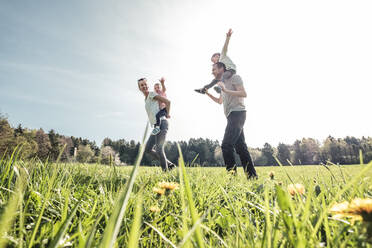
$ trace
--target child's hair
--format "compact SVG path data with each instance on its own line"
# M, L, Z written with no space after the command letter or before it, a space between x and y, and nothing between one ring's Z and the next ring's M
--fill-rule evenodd
M211 59L216 56L220 56L220 53L214 53L211 58Z

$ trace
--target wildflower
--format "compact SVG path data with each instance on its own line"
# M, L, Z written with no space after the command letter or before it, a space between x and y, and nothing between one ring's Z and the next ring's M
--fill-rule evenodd
M162 189L154 187L153 190L153 192L157 193L159 195L163 195L165 193L165 189Z
M272 171L270 171L269 174L270 179L273 180L274 180L274 172Z
M350 203L349 207L351 211L352 212L357 215L360 215L363 219L365 221L372 222L372 199L368 198L369 199L364 199L356 198Z
M151 206L149 210L152 212L160 212L160 210L158 206Z
M349 206L349 204L346 200L345 202L339 203L334 204L331 208L330 210L334 215L333 217L338 219L344 217L344 215L347 211Z
M293 196L297 193L301 195L303 195L305 192L305 187L301 184L292 184L288 185L288 192Z
M173 190L177 188L178 188L179 184L178 183L170 182L161 182L160 184L159 182L159 187L166 190Z
M348 217L352 219L353 221L356 220L362 220L368 222L372 222L372 199L367 199L355 198L355 199L350 202L351 203L344 201L346 202L338 203L336 204L331 207L330 211L333 215L334 218L339 218Z

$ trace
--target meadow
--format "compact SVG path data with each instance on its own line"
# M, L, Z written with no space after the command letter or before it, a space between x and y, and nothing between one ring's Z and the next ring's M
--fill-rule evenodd
M181 157L178 168L164 174L158 167L149 167L139 166L138 159L135 166L118 167L95 164L71 164L42 162L38 160L24 161L17 159L15 153L11 159L3 158L0 162L0 247L262 247L372 247L371 243L372 229L370 216L333 217L331 210L335 204L358 198L372 198L372 163L356 165L340 166L332 164L325 166L290 166L256 167L260 179L248 181L240 167L237 175L228 174L223 168L186 167ZM290 188L290 184L301 184L300 187Z

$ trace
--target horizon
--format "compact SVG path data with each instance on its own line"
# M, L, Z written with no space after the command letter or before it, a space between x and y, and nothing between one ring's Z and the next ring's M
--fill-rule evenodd
M136 79L147 76L150 88L161 76L165 76L168 95L172 102L171 123L167 140L172 141L188 140L197 137L221 141L226 122L221 106L192 91L212 80L210 55L222 48L226 31L231 27L234 32L230 42L228 54L237 66L237 73L242 76L248 96L245 101L247 109L247 118L245 126L246 143L250 147L262 147L266 142L276 147L279 142L292 145L295 140L310 137L321 142L330 135L335 138L372 136L370 105L372 54L372 35L367 24L372 22L372 3L367 1L352 3L336 1L314 1L310 3L302 3L294 1L262 3L247 3L243 1L232 1L228 6L221 1L146 2L142 0L134 2L100 1L78 2L71 1L55 2L34 1L30 3L0 2L0 25L2 32L0 39L0 112L9 116L9 123L33 129L54 130L62 135L88 138L100 145L105 137L112 139L141 140L147 121L142 95L137 88ZM225 19L220 23L215 20L215 13L224 13Z
M87 137L83 137L78 135L77 136L73 135L67 135L59 132L58 130L54 129L46 130L41 127L39 128L30 128L22 125L22 123L18 123L17 125L13 125L13 124L9 122L11 125L13 128L17 128L20 124L22 128L30 130L37 130L42 129L45 133L49 133L52 130L58 134L67 137L72 137L72 136L76 138L88 139L90 141L94 141L98 147L101 147L103 142L106 138L110 139L113 141L117 141L121 139L123 139L128 142L132 140L133 140L138 143L141 143L140 139L137 140L133 139L127 139L124 137L116 139L110 137L106 137L102 139L99 143L95 140L92 140ZM287 145L292 146L296 140L309 139L309 138L318 141L322 146L324 142L328 137L332 137L336 139L344 139L348 137L353 137L358 139L371 138L372 136L349 136L339 137L331 135L328 135L322 139L318 139L311 137L300 137L294 140L293 142L289 143L280 142L276 144L268 143L270 142L265 142L260 146L247 146L254 149L259 149L263 147L265 143L269 144L273 147L277 147L281 143ZM179 142L183 141L187 142L191 139L208 139L213 141L217 140L220 144L221 142L217 139L208 138L200 137L190 137L189 139L185 140L167 140L167 142ZM0 112L0 114L4 115L8 120L9 121L8 116L8 114ZM146 137L148 137L150 133L148 133Z

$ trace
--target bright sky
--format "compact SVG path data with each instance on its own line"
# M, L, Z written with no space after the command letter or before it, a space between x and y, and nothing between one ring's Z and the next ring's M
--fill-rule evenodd
M144 107L144 97L138 90L136 80L141 77L147 77L151 87L161 76L165 77L169 97L172 101L171 122L168 139L174 141L200 137L222 140L226 122L222 106L213 103L208 97L194 93L193 89L208 84L212 80L210 55L221 50L227 29L231 27L233 31L228 54L237 66L237 71L242 77L248 96L246 100L247 116L245 127L246 142L252 147L262 146L266 141L276 146L278 142L292 143L296 138L311 137L321 140L329 136L372 136L371 94L372 82L372 1L321 0L307 1L281 1L151 0L121 1L117 0L97 1L0 1L0 112L9 114L9 119L14 126L20 123L30 128L54 129L61 134L86 137L100 143L104 137L141 140L147 119Z

